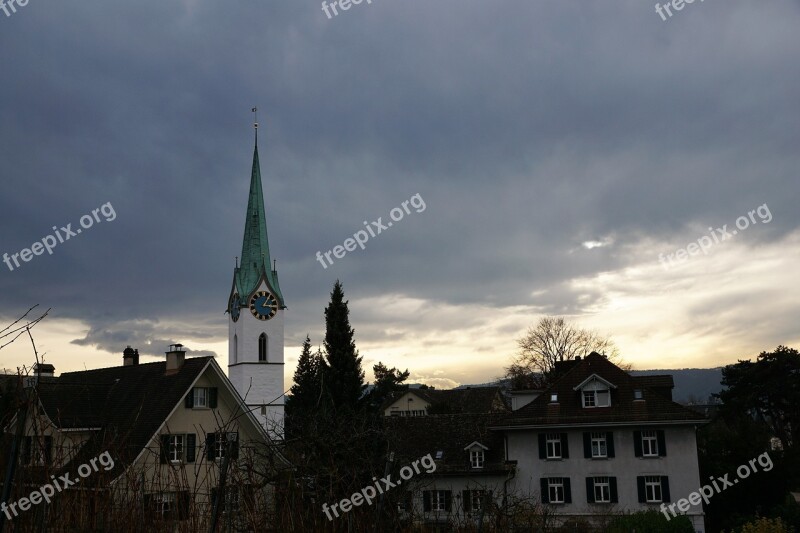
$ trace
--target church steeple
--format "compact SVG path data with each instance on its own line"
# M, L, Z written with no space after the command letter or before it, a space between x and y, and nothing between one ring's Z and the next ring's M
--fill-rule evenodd
M265 279L270 288L278 299L281 308L285 307L283 298L278 281L277 271L273 269L269 248L266 219L257 142L257 131L258 124L256 123L256 138L253 157L250 186L240 264L235 273L235 283L240 297L245 298L257 288L262 278Z

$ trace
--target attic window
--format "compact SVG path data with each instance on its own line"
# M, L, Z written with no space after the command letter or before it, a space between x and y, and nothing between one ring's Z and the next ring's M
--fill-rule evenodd
M634 392L634 399L637 400L642 400L643 398L643 393L642 389L635 389Z
M551 393L550 398L550 402L553 403L557 403L558 401L558 394L556 393Z
M597 380L595 380L583 387L582 392L583 408L607 407L610 405L610 392L607 385Z
M474 469L478 469L483 468L484 462L484 452L481 448L477 450L472 450L470 453L470 457L471 467Z
M441 460L443 456L443 451L441 450L439 450L436 452L435 459L440 460Z

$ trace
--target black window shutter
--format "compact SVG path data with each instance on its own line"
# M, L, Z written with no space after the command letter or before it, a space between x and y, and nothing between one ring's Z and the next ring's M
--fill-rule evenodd
M571 492L571 486L570 479L569 477L565 477L564 479L563 477L564 491L564 500L566 504L572 503Z
M591 433L585 431L583 434L584 458L592 458L591 441Z
M586 477L586 481L587 503L595 503L594 490L594 478L590 477Z
M423 508L424 512L430 512L431 510L431 491L423 491Z
M638 499L640 503L645 503L646 501L645 478L642 476L637 476Z
M451 512L452 501L451 500L451 491L447 490L446 492L445 490L445 511L450 512Z
M634 449L636 457L643 457L642 446L642 431L633 431L634 443Z
M610 458L616 457L615 456L614 441L613 432L606 432L607 457Z
M176 494L176 498L177 514L178 520L185 520L189 518L190 496L189 491L181 491Z
M543 432L538 435L539 449L539 458L542 459L546 459L546 436Z
M22 464L26 465L30 464L31 460L31 455L32 439L29 435L23 438L22 455Z
M665 434L664 430L658 430L657 432L658 452L659 456L665 456L667 455L666 451Z
M216 504L218 489L217 487L212 487L211 490L211 507L213 511L213 508Z
M540 478L541 494L541 501L546 504L549 503L548 480L548 478Z
M669 481L667 476L661 476L662 497L662 501L666 502L670 502L671 500L669 485Z
M614 503L618 503L617 481L616 477L609 477L610 490L611 502Z
M160 435L160 463L164 464L168 463L168 459L169 445L170 435Z
M209 403L209 407L212 408L217 408L217 405L218 389L215 387L208 389Z
M208 460L214 460L216 457L216 433L208 433L206 436L206 452Z
M562 458L569 458L568 433L561 433L560 436L561 443L562 449Z
M196 434L186 434L186 463L194 463L196 459Z
M44 442L45 448L44 450L45 464L50 465L52 458L52 450L53 438L50 436L44 436Z
M472 511L471 506L471 499L470 497L471 491L467 490L463 490L462 493L463 508L464 512L468 513Z
M185 399L185 407L188 408L193 408L194 404L193 401L194 393L193 395L194 388L191 388Z

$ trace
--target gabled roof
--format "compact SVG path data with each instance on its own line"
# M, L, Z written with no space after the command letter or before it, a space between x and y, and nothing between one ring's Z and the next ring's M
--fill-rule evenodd
M525 427L554 426L610 425L675 423L682 424L706 423L704 419L695 412L667 399L663 395L643 386L640 381L615 365L602 355L594 353L579 361L539 397L503 420L495 429L505 428L510 429ZM583 408L580 392L575 389L594 375L601 376L605 381L616 384L617 388L611 390L611 405L607 407ZM634 400L634 389L643 389L643 400ZM557 403L549 402L554 392L558 399Z
M436 460L437 467L434 475L446 475L467 474L471 475L504 474L509 470L505 462L505 451L503 435L497 432L490 431L489 427L499 421L503 415L493 414L451 414L420 417L390 417L384 418L389 450L396 452L395 465L402 466L428 454ZM469 455L465 448L477 442L486 448L483 469L471 469ZM441 459L436 459L438 451L443 453Z
M585 379L580 383L572 388L575 390L583 389L586 385L592 381L599 381L604 384L610 388L616 389L618 387L601 376L595 373L591 375Z

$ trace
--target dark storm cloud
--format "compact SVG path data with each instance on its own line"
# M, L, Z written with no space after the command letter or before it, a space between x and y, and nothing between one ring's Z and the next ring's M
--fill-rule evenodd
M307 331L321 330L322 312L334 279L343 279L351 301L394 293L455 304L495 306L528 305L553 313L574 313L604 299L601 291L574 290L569 280L623 267L639 259L620 251L644 239L668 241L690 223L720 225L767 201L776 219L748 243L770 242L797 228L798 111L799 73L796 67L798 4L785 0L757 6L743 1L697 3L665 23L642 2L489 2L373 0L328 21L317 2L184 2L32 2L12 17L0 17L0 178L0 253L14 253L108 201L114 205L118 219L97 226L11 273L0 264L0 314L12 315L36 302L54 307L53 317L81 319L92 328L80 343L114 351L134 342L158 353L175 337L222 338L233 263L240 250L252 147L250 106L260 106L260 148L271 244L289 307L287 340L299 344ZM417 192L426 200L427 211L413 214L324 271L313 254L328 250ZM384 325L365 308L354 315L375 323L356 329L377 340ZM610 246L588 251L580 243L612 237Z

